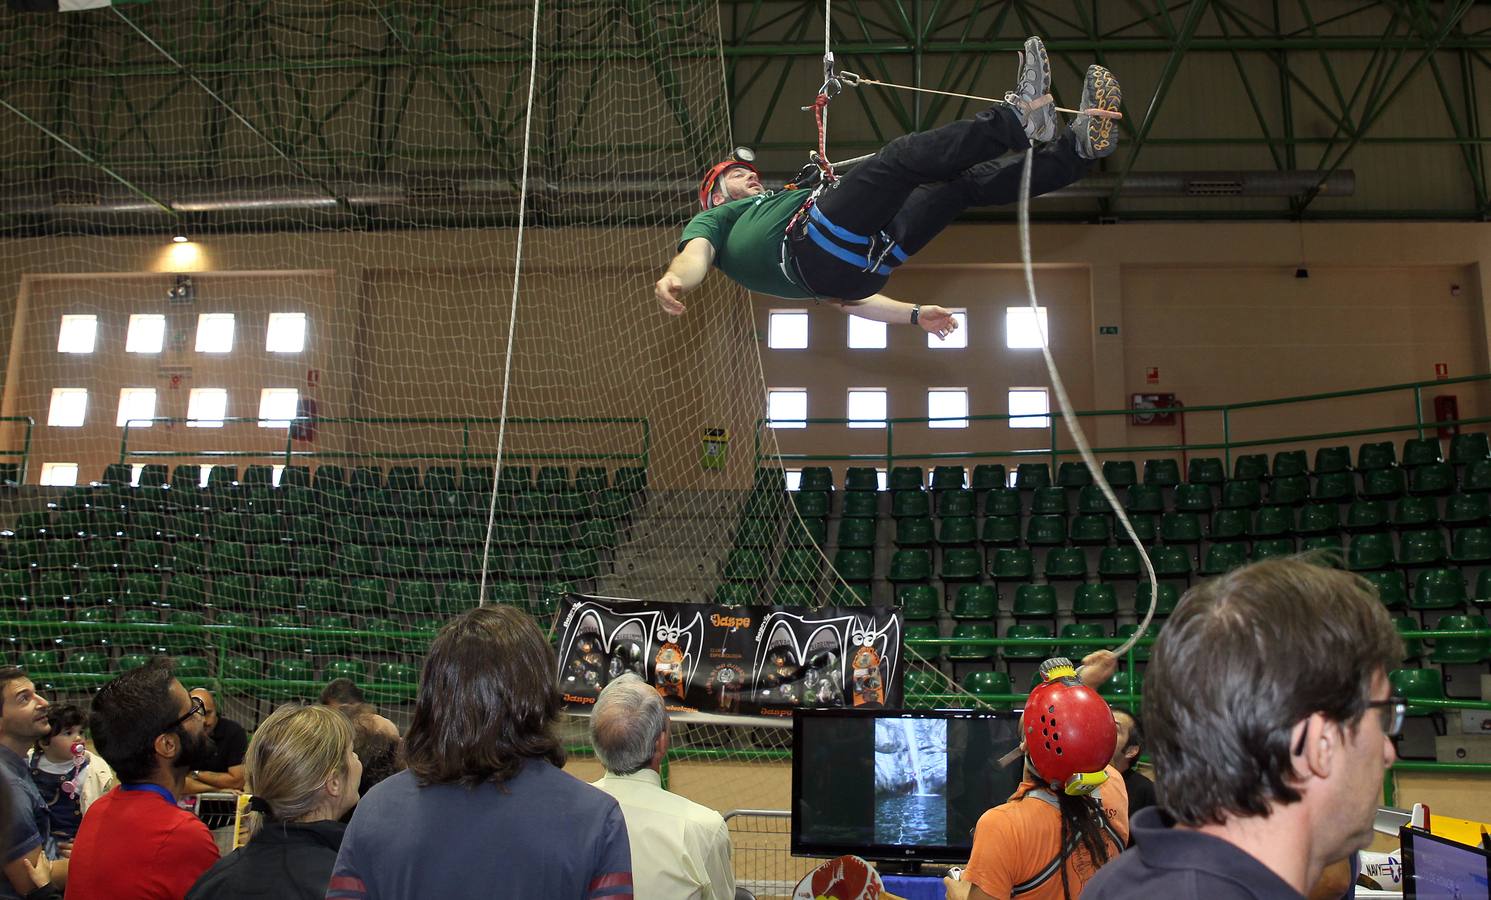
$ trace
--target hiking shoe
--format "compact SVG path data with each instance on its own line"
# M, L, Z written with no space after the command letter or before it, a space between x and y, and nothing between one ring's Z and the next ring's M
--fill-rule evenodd
M1005 94L1005 101L1015 112L1031 142L1050 142L1056 135L1057 119L1050 91L1051 78L1049 60L1042 41L1038 36L1026 38L1023 52L1019 53L1019 69L1016 90Z
M1075 137L1078 155L1093 161L1108 156L1116 149L1118 133L1117 120L1098 116L1079 115L1072 122L1071 127ZM1104 67L1095 64L1088 67L1079 106L1081 110L1095 109L1118 112L1121 101L1121 88L1115 76Z

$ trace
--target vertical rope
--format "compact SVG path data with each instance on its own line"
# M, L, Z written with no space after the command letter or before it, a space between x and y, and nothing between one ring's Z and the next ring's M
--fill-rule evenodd
M516 319L518 308L530 157L531 128L536 79L540 5L541 0L534 0L530 58L530 70L524 128L523 151L513 281L502 386L502 397L499 418L499 430L496 457L493 463L493 483L489 501L488 519L482 554L478 605L485 605L488 583L488 565L492 542L508 412Z
M1123 507L1105 478L1077 418L1049 348L1048 336L1039 316L1039 307L1034 281L1029 219L1029 211L1033 162L1033 147L1026 148L1022 175L1018 219L1023 269L1029 303L1041 335L1041 347L1063 420L1095 482L1115 513L1127 535L1139 552L1151 587L1149 607L1136 632L1115 653L1121 657L1147 632L1158 600L1158 581L1152 562Z

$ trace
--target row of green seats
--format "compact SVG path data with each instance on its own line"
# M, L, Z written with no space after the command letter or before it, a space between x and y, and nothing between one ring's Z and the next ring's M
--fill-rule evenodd
M419 672L415 665L395 661L367 662L355 659L326 659L318 665L303 657L287 657L263 661L249 657L227 656L215 670L206 657L176 654L174 671L180 681L193 687L219 680L265 683L258 691L239 687L233 692L273 700L314 699L322 683L341 677L352 678L378 699L408 699L417 683ZM68 652L64 658L55 651L28 651L18 656L18 663L44 692L69 687L96 684L145 664L155 654L131 653L112 658L92 651Z
M415 491L490 493L493 487L493 468L485 467L432 466L422 472L417 465L395 465L385 471L381 466L365 465L349 469L337 464L320 464L313 470L306 466L285 466L278 485L274 484L273 465L256 464L245 467L241 481L234 465L214 465L208 475L206 490L309 488L322 492ZM500 491L552 493L599 491L612 487L631 492L646 489L646 469L639 467L619 467L613 472L602 466L580 466L572 472L568 466L553 465L533 466L505 464L501 468L497 483ZM143 464L137 481L139 489L196 488L200 483L198 464L177 465L168 478L166 464ZM114 463L106 467L100 481L91 486L129 487L134 479L131 464Z
M62 540L200 541L263 544L435 544L445 542L465 545L485 543L488 535L487 516L429 519L351 516L329 517L231 513L183 513L178 515L142 512L121 513L67 512L52 515L44 511L22 513L0 543L0 548L23 541ZM492 521L491 536L494 543L517 545L531 542L546 545L611 546L616 540L619 525L610 517L571 519L538 515L525 517L498 517Z
M489 493L375 490L361 493L329 493L303 488L282 488L255 490L212 491L172 489L165 490L107 487L75 489L49 501L52 506L63 511L89 510L171 512L209 511L303 515L397 515L419 517L485 516L494 501ZM617 488L598 491L557 493L517 492L499 493L495 499L496 512L501 515L568 517L591 515L621 516L630 514L642 496Z

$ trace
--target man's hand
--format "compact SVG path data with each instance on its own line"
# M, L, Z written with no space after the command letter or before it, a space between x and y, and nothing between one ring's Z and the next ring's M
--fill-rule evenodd
M939 306L922 306L918 315L918 325L930 334L935 334L941 339L945 339L957 330L958 324L951 311Z
M971 882L966 882L947 877L943 879L947 900L966 900L969 896L972 886Z
M669 314L675 316L683 314L686 308L680 299L687 290L682 279L671 271L667 271L655 284L655 294L663 310Z
M1111 650L1099 649L1087 655L1082 661L1079 671L1079 676L1082 683L1095 690L1101 685L1109 680L1117 670L1118 658Z

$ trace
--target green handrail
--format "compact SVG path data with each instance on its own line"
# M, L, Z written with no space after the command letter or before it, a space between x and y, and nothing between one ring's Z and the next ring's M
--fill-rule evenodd
M0 417L0 422L16 422L25 424L25 429L22 448L15 450L6 450L0 449L0 457L20 457L19 471L16 479L18 484L25 484L29 468L29 463L35 420L28 416L10 416L8 417Z

